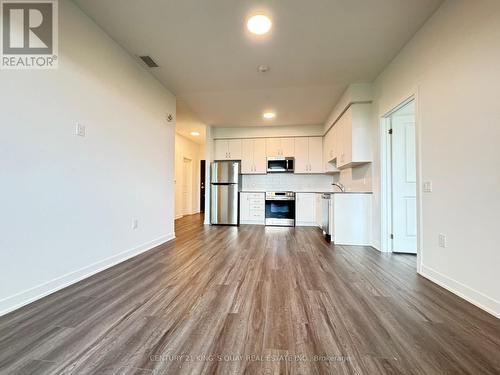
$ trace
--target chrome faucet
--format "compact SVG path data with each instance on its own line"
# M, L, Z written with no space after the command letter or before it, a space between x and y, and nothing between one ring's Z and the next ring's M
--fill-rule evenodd
M341 192L345 192L345 187L342 183L338 182L339 183L332 183L332 186L337 186L340 190Z

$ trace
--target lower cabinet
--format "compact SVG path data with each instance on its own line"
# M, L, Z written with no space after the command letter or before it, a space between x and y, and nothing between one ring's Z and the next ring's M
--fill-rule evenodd
M316 193L296 193L296 226L317 226L317 215L316 210L317 204Z
M253 193L241 192L240 195L240 223L242 224L265 225L265 193Z
M346 194L333 194L332 209L330 213L330 229L332 233L332 242L341 245L348 245L371 246L371 229L372 207L372 195L360 193L350 193Z

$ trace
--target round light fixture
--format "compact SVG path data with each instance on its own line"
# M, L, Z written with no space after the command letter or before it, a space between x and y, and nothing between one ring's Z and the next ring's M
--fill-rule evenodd
M196 137L201 135L200 134L200 133L196 131L194 131L190 133L191 135Z
M276 113L272 112L267 112L263 113L263 118L266 119L274 119L276 117Z
M266 16L261 14L260 14L252 16L248 19L247 23L247 27L250 32L257 35L261 35L265 34L271 29L272 23L269 17Z

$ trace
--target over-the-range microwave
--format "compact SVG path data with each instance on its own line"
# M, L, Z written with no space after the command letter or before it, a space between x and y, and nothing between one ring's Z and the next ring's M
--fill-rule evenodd
M267 173L294 173L294 157L267 157Z

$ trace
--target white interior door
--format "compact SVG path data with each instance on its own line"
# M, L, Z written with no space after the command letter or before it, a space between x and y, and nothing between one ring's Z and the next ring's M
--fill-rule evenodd
M391 116L392 137L392 223L393 231L392 252L417 253L417 215L416 192L416 153L415 110L414 101L397 111Z
M190 159L184 158L183 163L183 171L182 192L183 196L182 200L183 204L183 209L182 211L183 215L188 215L192 214L192 172L192 162Z

